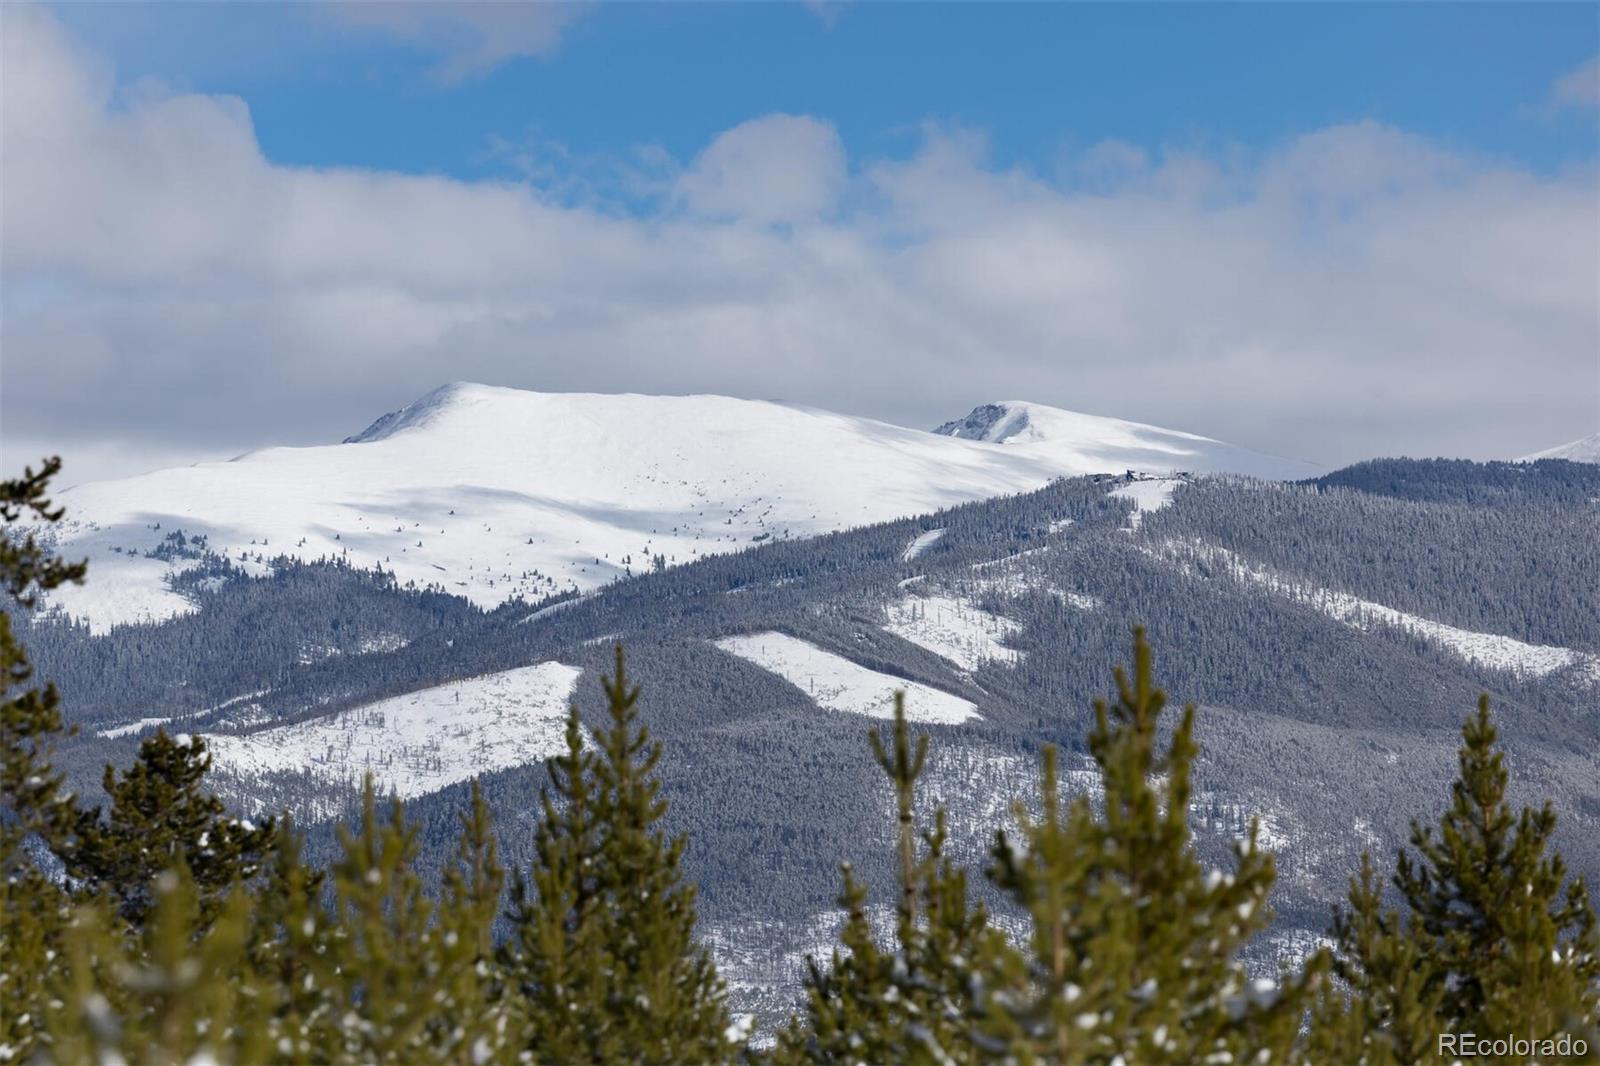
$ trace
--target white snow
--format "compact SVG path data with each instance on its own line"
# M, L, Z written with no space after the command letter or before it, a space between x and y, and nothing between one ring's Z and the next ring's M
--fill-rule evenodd
M144 731L171 722L171 717L146 717L127 724L104 730L97 731L96 735L103 738L116 738L139 733Z
M920 534L909 543L902 554L902 562L909 562L916 559L935 543L945 535L946 528L937 528Z
M1595 433L1583 438L1555 447L1523 456L1519 461L1527 462L1550 458L1563 459L1576 462L1600 463L1600 433Z
M1226 548L1201 542L1188 543L1168 542L1161 549L1168 558L1192 558L1223 566L1236 579L1263 587L1277 594L1312 607L1353 628L1366 631L1385 625L1413 633L1475 665L1531 677L1540 677L1571 669L1577 678L1591 684L1600 684L1600 656L1562 647L1532 644L1502 635L1457 628L1348 594L1296 581L1244 560Z
M1129 517L1128 531L1136 531L1145 513L1157 511L1170 503L1172 495L1177 488L1186 483L1182 478L1152 478L1148 479L1136 479L1109 492L1109 497L1130 500L1135 508Z
M1042 548L1028 550L1006 558L972 565L972 569L978 575L961 583L975 596L990 593L1008 597L1022 596L1034 591L1046 593L1079 610L1094 610L1104 606L1104 602L1094 595L1063 589L1045 579L1022 560L1049 550Z
M1315 476L1322 471L1314 464L1257 453L1207 437L1124 420L1085 414L1025 401L1004 401L978 407L964 419L939 426L935 433L999 444L1062 463L1081 473L1122 473L1129 470L1155 474L1194 473L1246 473L1272 480L1296 480Z
M562 751L566 713L580 670L558 662L545 662L412 692L320 718L245 735L208 735L215 764L242 777L285 771L307 771L334 781L356 783L370 768L382 790L412 799L477 775L535 762Z
M519 624L537 621L574 606L589 597L583 596L576 596L536 610L519 620Z
M1004 645L1005 638L1020 631L1022 626L1012 619L982 609L974 599L944 595L931 595L904 599L886 606L885 630L926 649L969 672L985 661L997 660L1012 665L1021 661L1021 653Z
M145 717L103 730L97 731L96 735L105 738L115 738L135 734L182 719L186 722L206 717L257 699L269 693L270 689L264 688L256 691L239 694L214 705L197 711L175 716Z
M978 717L976 706L968 700L911 680L877 672L794 637L776 631L718 639L715 646L780 676L808 694L821 708L892 719L894 692L905 691L907 720L934 723L957 723Z
M170 617L193 608L166 580L193 561L147 559L144 554L177 529L260 574L277 554L307 559L338 557L359 568L382 567L402 581L436 585L489 607L518 596L534 602L562 590L588 591L619 577L650 571L655 555L672 565L774 539L805 537L1039 487L1059 476L1138 469L1224 470L1266 477L1304 476L1308 469L1190 435L1027 404L1028 430L995 442L964 439L791 405L709 396L548 394L462 383L442 387L342 445L265 449L236 458L77 486L59 494L68 519L50 533L63 556L90 558L90 580L52 592L48 603L103 632L115 624Z

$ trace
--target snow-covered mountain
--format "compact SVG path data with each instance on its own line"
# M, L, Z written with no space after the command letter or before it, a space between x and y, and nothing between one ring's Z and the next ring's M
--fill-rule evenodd
M1600 463L1600 432L1571 442L1522 457L1519 461L1527 462L1542 459L1564 459L1575 462Z
M618 577L780 538L799 538L1038 487L1061 475L1137 470L1245 473L1268 478L1305 477L1318 470L1188 434L1024 403L989 405L933 433L787 404L708 396L552 394L461 383L442 387L338 445L258 450L236 458L78 486L60 496L69 518L53 533L64 556L90 558L94 581L55 593L52 604L102 630L116 624L174 616L193 608L170 584L172 573L195 562L157 549L178 532L243 565L263 569L274 556L337 557L494 606L518 595L532 601L563 590L589 591Z
M1084 414L1024 401L1007 401L979 406L962 419L944 423L934 430L936 434L982 442L1004 444L1075 473L1134 470L1158 474L1182 471L1193 473L1234 472L1281 480L1311 478L1322 472L1310 463L1263 455L1207 437L1124 420Z

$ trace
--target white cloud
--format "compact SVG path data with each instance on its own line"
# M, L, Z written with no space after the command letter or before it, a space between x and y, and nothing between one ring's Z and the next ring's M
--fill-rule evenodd
M1552 101L1558 106L1568 106L1591 109L1600 109L1600 55L1596 55L1580 66L1557 80L1552 90Z
M339 22L388 34L401 40L442 54L432 73L435 79L446 84L484 75L509 60L526 56L543 57L555 52L565 31L593 7L580 0L335 0L324 9Z
M1149 153L1104 147L1065 162L1061 181L991 163L980 134L930 125L910 158L847 160L834 129L814 117L769 115L730 129L687 165L652 160L675 190L642 217L600 210L526 184L278 166L263 156L242 101L209 95L114 91L107 70L73 46L46 10L5 5L3 198L0 202L4 438L76 453L130 441L151 452L238 450L263 443L335 439L446 380L474 379L533 388L716 392L790 399L928 425L1003 395L1166 424L1327 463L1375 454L1516 455L1594 431L1597 395L1597 210L1593 169L1544 177L1509 163L1470 158L1391 127L1366 122L1311 132L1262 155Z
M761 222L791 222L815 219L832 211L845 182L847 165L843 145L832 125L807 116L772 114L744 123L718 136L695 160L679 180L675 192L678 199L696 214Z

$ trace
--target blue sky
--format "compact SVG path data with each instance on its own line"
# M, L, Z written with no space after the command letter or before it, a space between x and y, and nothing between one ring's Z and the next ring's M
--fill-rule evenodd
M1548 107L1551 85L1600 49L1600 9L1592 4L1214 4L864 3L824 9L777 3L631 4L594 8L570 25L548 55L513 57L491 70L443 83L429 74L438 64L439 46L345 26L314 5L74 4L56 9L83 41L112 55L124 82L148 75L197 92L238 94L248 100L262 146L271 159L287 164L347 165L476 178L504 164L486 151L493 138L552 141L577 154L620 153L645 144L690 156L720 132L754 115L777 112L817 115L834 123L850 153L910 154L917 125L932 118L984 131L996 162L1052 171L1061 152L1114 138L1146 147L1269 146L1306 129L1369 118L1469 149L1514 157L1542 171L1595 157L1596 133L1592 117Z
M336 440L449 380L549 390L698 392L785 399L927 427L991 400L1021 399L1185 429L1329 466L1375 455L1520 456L1600 429L1600 8L1592 4L668 4L0 4L4 121L0 209L0 443L8 453L64 451L81 476L105 476L274 444Z

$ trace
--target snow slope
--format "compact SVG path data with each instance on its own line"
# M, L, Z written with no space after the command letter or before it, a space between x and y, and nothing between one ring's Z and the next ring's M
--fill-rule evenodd
M1129 515L1129 524L1126 528L1133 532L1137 530L1144 513L1159 510L1170 502L1173 492L1185 481L1175 478L1150 478L1134 480L1107 493L1111 497L1131 500L1135 510Z
M1527 462L1542 459L1564 459L1575 462L1600 463L1600 432L1569 443L1524 456L1519 461Z
M305 771L339 782L359 783L362 774L371 769L381 789L409 799L482 774L535 762L563 751L565 717L580 670L557 662L546 662L412 692L328 716L240 736L219 734L206 736L216 765L242 777L285 771Z
M1600 685L1600 656L1563 647L1533 644L1502 635L1462 629L1341 592L1293 580L1266 567L1252 564L1226 548L1202 542L1184 543L1169 540L1158 553L1185 566L1190 559L1221 567L1235 578L1316 609L1343 624L1365 632L1384 625L1414 634L1472 664L1528 677L1541 677L1568 670L1580 684Z
M780 676L808 694L822 708L883 718L893 718L893 694L898 690L906 692L906 714L909 721L951 724L979 717L974 703L920 683L871 670L792 636L774 631L719 639L715 646Z
M59 496L69 518L48 533L64 555L91 559L90 582L51 593L49 603L103 631L115 624L170 617L193 608L168 585L172 572L193 562L152 558L148 553L174 532L206 537L210 549L256 567L282 553L302 558L341 557L357 567L383 566L403 581L436 585L489 607L519 595L533 602L555 592L590 590L620 576L746 547L771 538L804 537L1038 487L1059 476L1147 467L1227 470L1269 477L1304 474L1291 464L1188 435L1025 404L1026 427L990 442L932 433L792 405L709 396L548 394L460 383L442 387L339 445L261 450L237 458L74 487Z
M941 527L921 533L910 541L902 553L902 562L909 562L913 561L940 540L946 534L946 529Z
M1084 414L1024 401L1006 401L979 406L965 417L936 427L934 433L958 438L1007 445L1013 449L1071 469L1075 473L1120 473L1131 469L1155 474L1237 472L1275 480L1292 480L1318 476L1322 471L1315 464L1260 454L1207 437L1124 420Z
M1015 620L985 610L973 599L942 595L930 595L909 598L887 605L885 630L926 649L968 672L975 670L983 662L993 660L1015 665L1021 658L1020 652L1005 645L1003 639L1023 629Z

